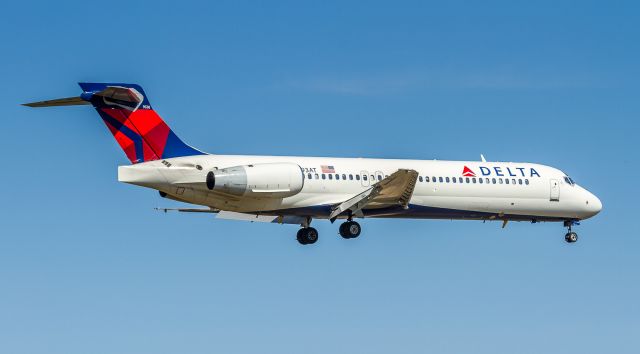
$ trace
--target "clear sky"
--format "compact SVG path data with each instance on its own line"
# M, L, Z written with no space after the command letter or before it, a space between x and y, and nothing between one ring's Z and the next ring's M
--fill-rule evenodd
M640 353L640 241L637 223L640 169L636 163L640 107L640 9L635 2L488 1L479 2L321 1L307 2L175 1L167 2L13 1L4 3L0 12L2 151L0 221L0 352L13 354L304 353ZM510 223L503 231L498 223L459 221L362 220L363 233L356 241L339 238L336 224L316 222L321 238L314 246L301 247L295 240L296 226L219 221L208 215L162 214L152 208L176 206L153 191L117 183L117 166L129 163L95 112L86 106L31 110L18 103L80 94L77 81L122 81L142 84L156 110L186 142L211 153L478 160L539 162L560 168L604 201L601 214L576 228L581 241L565 245L561 224Z

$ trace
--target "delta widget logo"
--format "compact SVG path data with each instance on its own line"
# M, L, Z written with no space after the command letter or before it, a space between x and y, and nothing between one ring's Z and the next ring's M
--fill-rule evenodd
M464 166L462 174L462 176L467 177L476 177L476 175L469 167L465 166Z

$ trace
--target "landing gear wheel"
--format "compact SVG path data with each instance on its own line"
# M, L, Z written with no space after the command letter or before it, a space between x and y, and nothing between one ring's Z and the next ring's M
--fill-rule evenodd
M569 243L574 243L578 241L578 237L577 233L573 232L568 232L565 236L565 241Z
M315 228L309 227L305 227L307 228L301 228L297 233L297 239L300 244L304 245L311 244L315 243L318 239L318 232Z
M359 236L361 232L361 228L359 224L357 222L351 221L347 221L340 225L339 232L342 237L346 239L355 238Z

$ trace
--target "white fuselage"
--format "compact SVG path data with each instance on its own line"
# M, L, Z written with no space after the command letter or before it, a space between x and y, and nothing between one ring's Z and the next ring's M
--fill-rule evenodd
M598 213L602 207L600 200L590 192L575 184L560 170L547 166L528 163L349 158L212 155L181 157L119 167L119 181L157 189L174 199L219 210L247 213L306 216L316 218L328 218L331 207L361 192L400 169L410 169L419 172L419 177L407 208L391 207L362 210L365 217L443 218L450 219L499 219L541 221L579 220L588 218ZM304 180L301 190L294 195L285 197L243 197L223 196L202 187L208 171L236 166L266 163L294 163L300 167Z

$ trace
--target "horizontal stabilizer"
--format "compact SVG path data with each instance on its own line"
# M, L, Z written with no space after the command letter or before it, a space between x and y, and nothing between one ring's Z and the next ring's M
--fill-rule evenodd
M41 107L62 106L85 105L90 105L91 103L82 99L81 97L67 97L69 98L64 98L35 102L22 104L23 106L34 107Z

